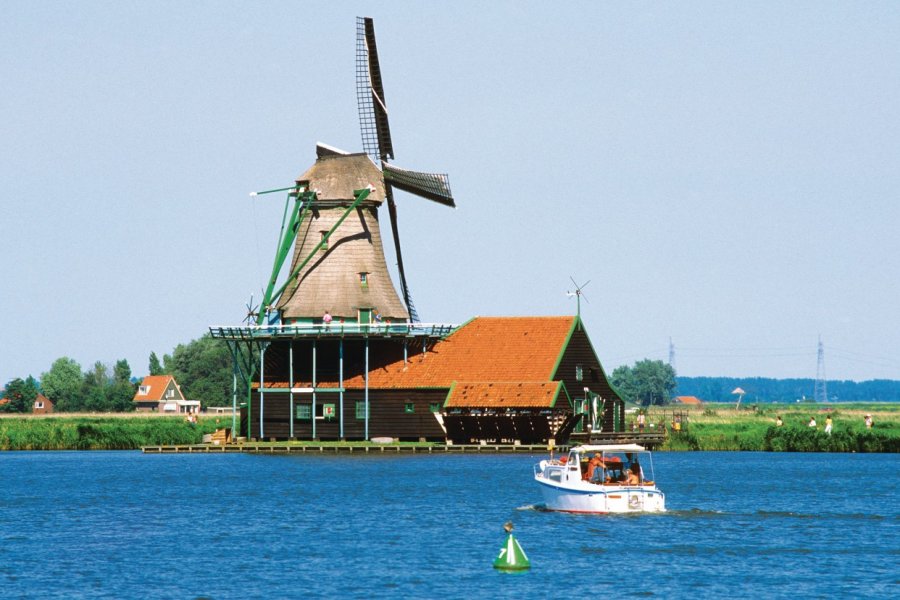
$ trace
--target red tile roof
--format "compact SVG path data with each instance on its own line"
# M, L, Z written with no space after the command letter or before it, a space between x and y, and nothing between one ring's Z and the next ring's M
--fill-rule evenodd
M678 403L690 405L701 405L702 401L698 398L694 396L678 396L674 398L674 402Z
M134 402L143 401L147 402L160 401L163 399L163 394L169 383L174 378L170 375L159 375L155 376L145 376L133 399ZM141 393L141 387L149 387L148 393L144 394Z
M426 354L411 354L406 366L402 360L369 374L369 387L386 388L448 387L454 382L549 382L574 325L575 317L478 317L467 323L445 339L439 342ZM351 388L363 387L364 381L361 376L345 381L345 386Z
M462 383L454 385L449 393L445 404L446 408L469 408L473 407L496 408L518 408L551 407L555 404L562 387L562 382L491 382L487 383Z

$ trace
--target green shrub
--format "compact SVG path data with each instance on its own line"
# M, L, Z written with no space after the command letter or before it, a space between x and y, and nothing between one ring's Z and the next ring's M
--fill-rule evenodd
M0 419L0 450L64 450L69 449L86 450L109 449L127 450L149 445L179 445L200 443L204 433L215 431L216 425L212 419L205 419L195 426L177 417L118 418L112 417L56 417L51 418L10 418Z

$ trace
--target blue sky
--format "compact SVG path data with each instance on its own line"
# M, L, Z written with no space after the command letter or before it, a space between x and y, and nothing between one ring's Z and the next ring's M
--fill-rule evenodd
M361 151L355 101L355 16L374 16L398 166L449 173L457 203L455 211L405 194L397 198L404 259L416 306L425 321L459 323L477 315L574 315L570 276L589 283L581 310L595 348L607 370L645 357L666 360L671 337L679 375L815 377L817 336L822 336L829 379L900 378L900 207L900 6L893 2L491 3L341 3L335 8L312 2L11 2L0 3L0 382L46 371L56 358L69 355L84 366L127 358L135 374L146 374L149 352L161 354L204 333L209 325L238 323L251 291L257 296L270 268L284 199L273 195L250 199L247 192L288 185L315 160L315 141Z

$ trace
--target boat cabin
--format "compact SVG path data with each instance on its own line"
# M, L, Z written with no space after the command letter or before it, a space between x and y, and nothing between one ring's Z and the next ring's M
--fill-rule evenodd
M564 461L568 468L570 481L576 475L586 482L605 485L653 485L653 469L651 453L638 444L626 444L624 445L588 445L573 447Z

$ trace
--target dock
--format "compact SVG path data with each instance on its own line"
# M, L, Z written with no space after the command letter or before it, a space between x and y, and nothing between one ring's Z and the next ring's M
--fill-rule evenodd
M586 433L573 433L570 438L570 445L585 444L638 444L650 450L653 450L664 444L666 440L666 433L663 431L645 431L643 432L594 432L590 434Z
M445 445L439 444L428 446L393 444L357 446L351 445L333 445L299 444L295 445L255 443L221 445L209 444L179 445L163 445L145 446L140 449L145 454L196 453L200 454L221 453L280 454L480 454L518 453L523 454L544 454L549 451L546 445L475 444L471 445ZM556 453L568 451L567 446L553 448Z

